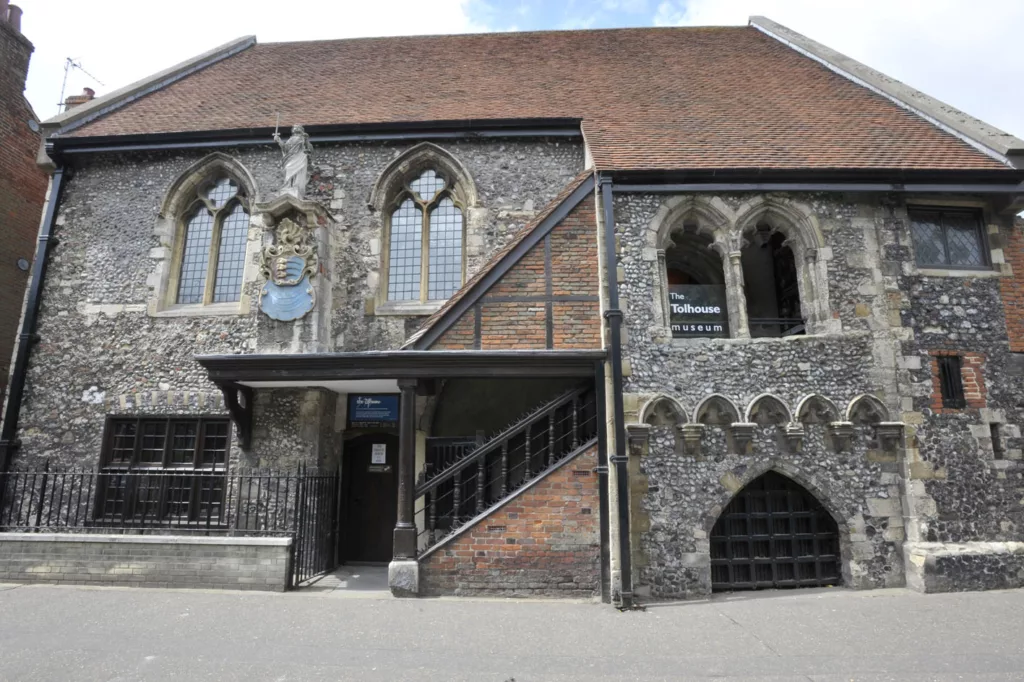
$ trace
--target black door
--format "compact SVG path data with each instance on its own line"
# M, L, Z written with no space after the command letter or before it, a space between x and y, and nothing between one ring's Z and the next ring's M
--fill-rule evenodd
M393 532L397 519L397 483L398 437L390 434L371 434L347 441L344 448L343 488L345 492L345 514L342 531L343 543L343 561L370 562L389 562L393 557Z
M750 483L730 502L713 528L710 539L712 590L729 590L836 585L841 583L838 528L831 516L813 496L792 480L775 472L769 472Z

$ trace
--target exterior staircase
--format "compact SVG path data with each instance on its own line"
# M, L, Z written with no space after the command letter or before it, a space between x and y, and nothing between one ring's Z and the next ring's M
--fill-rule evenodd
M592 386L585 386L571 390L543 404L488 441L482 442L469 438L428 438L428 461L424 476L415 489L415 505L421 558L431 554L517 495L549 475L567 461L596 446L598 427L596 394Z

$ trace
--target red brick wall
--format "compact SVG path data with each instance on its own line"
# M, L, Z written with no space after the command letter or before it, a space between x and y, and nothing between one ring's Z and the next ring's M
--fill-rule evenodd
M1014 352L1024 352L1024 221L1016 220L1011 232L1010 238L1004 250L1005 261L1012 267L1013 276L1000 278L999 283L1005 313L1010 350Z
M420 562L420 593L429 596L464 595L590 597L600 594L600 549L598 477L593 470L597 465L596 446L582 453L500 507L438 551Z
M39 135L31 130L28 123L35 118L23 97L23 93L32 46L24 37L5 22L0 21L0 109L0 241L3 245L0 251L0 404L6 389L28 274L17 267L18 258L31 263L47 184L47 178L35 163L40 141Z
M967 408L982 408L987 406L987 392L984 379L984 373L985 355L980 353L964 351L939 350L930 352L931 357L932 380L931 409L938 413L954 413L959 410L943 407L937 357L942 356L961 356L961 375Z
M547 291L548 268L544 240L537 244L492 287L474 308L470 310L434 344L433 348L449 350L476 348L487 350L507 349L584 348L601 348L596 224L593 203L585 199L550 233L550 264L551 296ZM593 300L565 301L567 296L576 297L586 296ZM476 337L476 319L479 315L480 336ZM547 342L549 322L551 326L551 343Z

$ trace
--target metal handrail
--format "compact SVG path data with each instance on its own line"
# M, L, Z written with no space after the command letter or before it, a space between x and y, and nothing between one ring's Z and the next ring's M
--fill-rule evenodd
M516 436L540 419L547 419L549 413L578 399L589 391L589 387L584 386L573 389L552 400L533 411L524 419L499 434L455 463L440 471L428 480L416 486L414 494L416 498L434 490L438 485L477 462L481 458L497 450L501 444Z

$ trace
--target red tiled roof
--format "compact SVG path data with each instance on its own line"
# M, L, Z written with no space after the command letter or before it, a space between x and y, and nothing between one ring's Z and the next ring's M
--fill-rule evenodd
M257 44L70 132L69 136L97 136L272 127L279 112L282 124L328 125L541 118L580 118L598 170L749 168L811 169L826 168L1005 169L1004 165L912 113L837 74L750 26L709 28L657 28L384 38Z
M500 264L516 246L521 243L533 232L592 175L593 171L584 171L571 180L552 201L539 211L529 223L516 233L510 241L493 255L491 259L435 312L419 328L403 345L403 348L410 346L417 341L436 324L460 301L472 292L480 280ZM481 290L480 294L487 293Z

